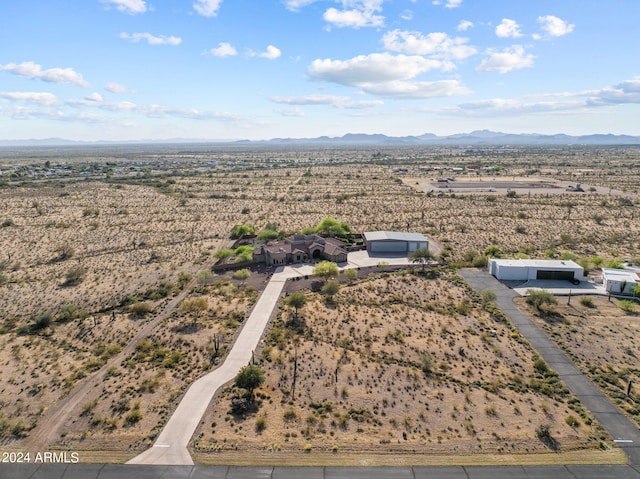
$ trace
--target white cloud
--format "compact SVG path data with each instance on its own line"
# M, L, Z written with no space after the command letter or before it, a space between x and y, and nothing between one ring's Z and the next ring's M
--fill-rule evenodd
M83 79L82 75L76 72L71 68L54 68L43 70L40 65L33 62L24 62L19 64L11 63L0 66L0 71L6 71L24 77L32 79L39 79L48 82L59 84L73 84L82 87L88 87L89 83Z
M130 92L130 90L125 86L115 82L111 82L105 85L105 89L110 92L119 94L126 93Z
M563 36L570 33L574 30L575 26L574 24L569 24L563 20L559 18L552 15L548 15L544 16L540 16L537 20L541 27L548 35L552 37L556 37Z
M438 60L425 58L421 56L393 55L389 53L376 53L365 56L361 55L345 61L326 59L315 59L308 68L309 75L313 78L350 86L358 86L364 83L376 83L397 80L406 80L433 69L442 68L445 64Z
M101 0L102 3L109 5L113 5L118 11L130 14L134 14L143 13L147 11L147 7L144 0Z
M146 40L149 45L167 45L176 46L182 44L182 39L178 37L161 35L159 36L153 35L147 32L139 33L133 33L131 34L122 32L119 37L126 40L129 40L134 43L138 43L142 40Z
M210 49L207 53L222 58L237 55L237 50L230 44L226 42L222 42L218 44L218 47Z
M335 8L330 8L326 10L323 16L325 21L337 27L349 27L353 28L372 27L379 27L383 26L385 17L376 14L382 11L382 5L384 0L342 0L342 11Z
M104 100L103 99L102 95L96 92L95 92L88 95L84 98L89 101L97 102L101 102Z
M456 8L461 6L463 0L446 0L444 3L444 7L447 8ZM433 0L432 3L434 5L442 5L444 1L440 0Z
M404 20L408 21L413 19L413 13L412 11L407 9L408 10L404 10L400 15L400 18Z
M591 105L610 104L622 104L631 103L640 104L640 75L631 80L623 81L611 87L607 87L594 92L587 92L589 96L589 101Z
M3 98L14 101L22 101L30 103L35 103L40 105L49 106L55 105L57 102L56 96L50 93L46 92L0 92L0 98Z
M501 115L506 116L525 115L539 113L559 113L577 111L588 111L597 108L628 104L640 104L640 75L631 80L623 81L617 84L597 90L542 94L520 98L511 99L503 98L494 98L465 103L440 111L448 114L468 116L492 116Z
M291 11L299 11L300 8L311 4L319 0L284 0L283 3L284 3L286 8Z
M534 55L526 54L523 46L515 45L502 51L488 50L489 55L475 70L479 72L498 72L503 74L514 70L533 66Z
M365 84L361 85L362 89L367 93L388 98L405 99L426 99L440 97L446 97L464 95L473 93L458 80L440 80L442 81L424 82L394 81L372 84Z
M504 38L515 38L523 36L520 30L521 26L515 21L507 18L503 18L501 23L497 26L495 30L495 34L499 37Z
M193 4L194 10L199 14L206 17L215 17L222 2L222 0L195 0Z
M466 20L463 20L458 24L457 29L459 31L465 31L474 26L474 23L470 21Z
M305 106L327 105L342 109L361 109L370 108L382 105L384 102L380 100L362 101L354 101L345 96L314 94L316 95L311 95L292 97L283 97L279 96L271 97L270 100L276 103L294 105L307 105Z
M452 58L458 60L464 59L477 53L475 48L467 45L468 39L460 37L454 38L449 37L446 33L439 32L435 32L424 35L418 32L411 32L407 31L393 30L385 34L382 39L385 49L397 52L420 55L430 55L443 58Z
M283 116L288 117L303 117L305 116L304 111L298 108L292 108L288 109L275 109L274 112L278 113Z
M281 56L281 50L276 47L272 45L268 45L266 51L258 54L259 57L269 59L267 60L272 60L276 59Z

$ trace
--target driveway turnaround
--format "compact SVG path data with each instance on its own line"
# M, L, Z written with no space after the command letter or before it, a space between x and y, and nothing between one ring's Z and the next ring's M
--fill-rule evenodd
M167 479L364 479L640 479L640 470L629 465L577 465L555 466L475 466L349 467L327 466L323 467L235 466L163 466L80 464L59 465L51 464L0 464L0 478L5 479Z
M519 295L497 280L486 271L466 269L459 271L470 286L479 291L486 289L496 292L496 304L511 320L521 333L538 352L551 368L557 372L559 377L565 384L591 412L597 420L610 435L616 443L628 455L630 465L640 466L640 431L637 426L620 411L573 363L557 345L551 341L541 329L536 325L517 307L513 301Z
M244 324L231 350L222 365L195 381L190 387L151 448L130 460L127 464L188 465L194 465L193 461L187 449L188 444L215 393L234 378L242 367L248 365L252 357L252 353L256 349L279 299L287 279L298 276L312 275L313 265L302 264L293 266L279 267L273 275ZM386 258L371 257L365 252L357 252L355 257L350 254L348 263L341 265L342 269L361 266L374 266L383 260L390 264L408 264L407 257ZM356 258L356 263L351 262L352 258Z

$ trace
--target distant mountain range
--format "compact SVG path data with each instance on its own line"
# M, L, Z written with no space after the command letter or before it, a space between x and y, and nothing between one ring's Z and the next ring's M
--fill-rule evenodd
M500 146L516 145L520 146L571 145L640 145L640 136L601 134L574 136L563 134L546 135L540 134L513 134L483 130L471 131L473 132L441 136L429 133L417 136L394 137L381 134L359 134L349 133L339 137L322 136L313 138L276 138L269 140L226 140L182 139L123 141L76 141L57 138L16 140L0 140L0 147L77 146L171 144L270 145L274 146L297 145L362 145L380 146L389 145L441 145Z

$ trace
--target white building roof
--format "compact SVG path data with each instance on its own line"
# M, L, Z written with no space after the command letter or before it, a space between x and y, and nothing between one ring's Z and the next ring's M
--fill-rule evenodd
M603 268L602 271L603 278L608 280L621 281L619 282L626 281L630 283L633 282L637 283L640 282L640 273L634 270L624 269Z
M374 231L370 232L365 232L364 234L365 240L369 241L380 240L402 241L423 242L427 242L427 238L423 235L419 233L400 232L382 231Z
M490 259L498 265L522 267L552 268L557 270L583 268L572 260L548 260L526 259Z

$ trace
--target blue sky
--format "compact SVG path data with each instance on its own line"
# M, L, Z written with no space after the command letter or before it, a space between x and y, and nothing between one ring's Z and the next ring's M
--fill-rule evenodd
M382 133L395 136L434 133L441 135L486 129L515 133L640 134L640 57L637 52L640 2L634 0L293 0L19 0L0 3L0 140L59 137L77 140L194 139L267 139L277 137L337 136L347 133Z

